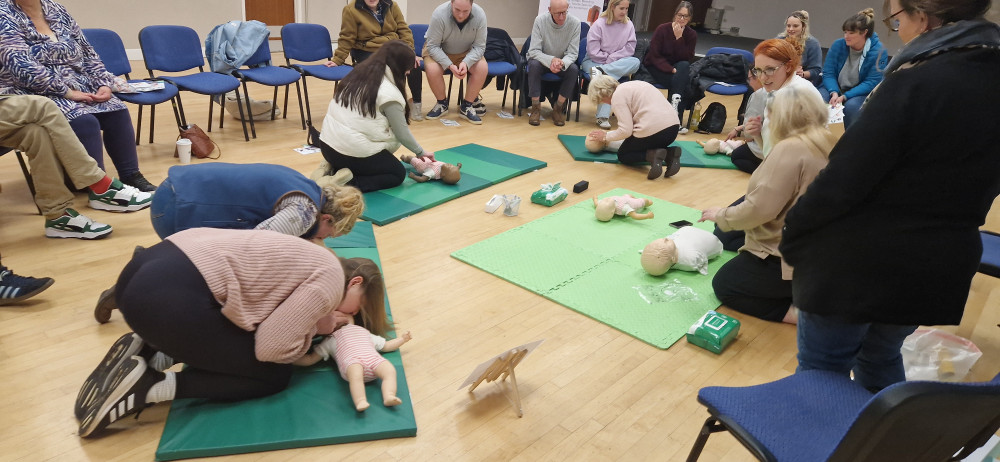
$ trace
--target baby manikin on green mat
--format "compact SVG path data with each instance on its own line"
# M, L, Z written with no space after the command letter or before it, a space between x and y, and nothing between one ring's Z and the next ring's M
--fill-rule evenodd
M647 244L677 231L668 224L681 220L697 222L701 215L700 211L624 189L615 189L599 197L620 196L624 194L650 199L653 204L643 211L654 211L654 218L639 221L619 216L607 222L597 221L593 202L588 200L557 211L516 228L454 252L453 257L497 276L660 348L666 348L684 336L688 329L707 311L721 305L711 286L713 274L736 253L726 251L707 263L706 274L672 269L662 276L652 276L644 271L640 263L640 252ZM711 223L695 223L696 228L711 231Z

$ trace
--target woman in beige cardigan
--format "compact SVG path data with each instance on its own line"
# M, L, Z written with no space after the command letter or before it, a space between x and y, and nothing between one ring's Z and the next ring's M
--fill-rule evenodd
M776 91L768 106L769 136L773 146L765 155L764 160L751 176L744 202L728 207L715 207L704 210L700 221L714 221L722 231L741 230L746 231L746 243L739 251L738 255L720 268L713 280L713 287L718 298L729 308L767 320L796 323L797 311L792 306L791 267L783 263L778 247L786 213L826 164L828 155L836 140L827 128L828 112L824 104L818 98L808 97L800 93L815 90L790 87Z

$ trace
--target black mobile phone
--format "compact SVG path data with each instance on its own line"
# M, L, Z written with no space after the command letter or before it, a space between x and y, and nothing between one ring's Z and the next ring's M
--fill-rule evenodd
M685 220L678 220L680 221L676 221L669 224L671 227L678 228L678 229L683 227L692 225L693 224L689 221Z

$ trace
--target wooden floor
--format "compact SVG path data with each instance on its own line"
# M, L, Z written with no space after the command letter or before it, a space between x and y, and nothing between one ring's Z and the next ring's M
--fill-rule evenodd
M412 331L414 340L403 347L402 353L418 426L417 437L233 456L222 460L655 460L672 461L684 459L707 413L695 400L698 388L709 385L748 385L774 380L795 371L795 326L767 322L736 314L744 324L738 340L719 356L680 341L667 350L661 350L450 257L449 253L554 211L525 201L517 218L482 212L492 194L517 194L526 199L541 183L590 181L589 191L571 195L559 209L619 186L692 207L724 206L744 193L749 175L733 170L683 168L674 178L647 181L644 169L573 161L556 139L557 133L583 135L594 128L594 106L585 100L580 120L557 129L546 119L539 128L529 126L525 117L506 120L496 117L502 94L492 88L483 94L489 111L482 126L445 127L438 120L413 123L414 134L425 149L436 150L471 142L546 161L549 166L375 230L392 309L399 328ZM117 312L106 325L96 324L91 313L98 294L112 283L136 245L150 246L158 241L146 212L115 214L88 209L85 194L78 194L76 205L81 212L116 229L108 239L97 241L47 239L13 155L0 157L0 246L4 263L19 274L55 277L56 285L23 305L0 307L0 460L152 460L169 406L159 404L102 438L84 441L76 436L77 424L71 410L79 386L116 338L129 330ZM210 134L222 148L222 162L267 162L285 165L307 174L321 161L320 154L302 156L291 150L306 142L296 109L287 119L257 124L258 139L244 143L239 123L230 117ZM545 342L517 368L524 415L518 419L501 385L483 384L472 396L457 388L477 364L511 347L545 338ZM972 378L989 378L997 372L999 291L994 280L979 276L973 288L986 310L973 338L987 352ZM138 147L142 171L151 182L159 183L173 164L173 119L165 105L158 110L156 143ZM701 460L753 460L731 436L719 433L711 438ZM333 86L310 80L311 102L317 122L322 118ZM208 97L185 95L187 117L205 127ZM709 96L708 101L724 101L734 127L738 98ZM256 99L270 99L270 91L259 87L250 89ZM706 135L682 135L680 139L707 139ZM429 89L424 88L425 101L432 101Z

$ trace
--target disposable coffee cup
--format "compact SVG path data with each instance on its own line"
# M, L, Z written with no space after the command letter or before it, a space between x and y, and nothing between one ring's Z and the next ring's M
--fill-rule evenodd
M182 139L176 141L176 146L177 156L181 164L190 164L191 159L191 155L192 143L190 139Z

